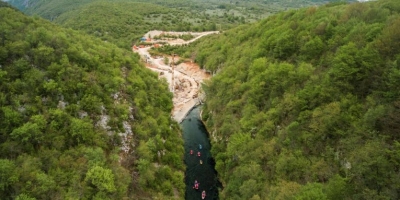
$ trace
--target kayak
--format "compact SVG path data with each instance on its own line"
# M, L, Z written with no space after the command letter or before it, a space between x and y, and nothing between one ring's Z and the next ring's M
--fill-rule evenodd
M203 190L202 195L202 199L205 199L206 194L205 190Z

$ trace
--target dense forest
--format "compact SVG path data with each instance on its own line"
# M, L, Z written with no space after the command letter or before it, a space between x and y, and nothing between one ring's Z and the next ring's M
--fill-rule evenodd
M207 97L203 113L203 118L210 132L213 147L212 152L216 160L216 168L224 187L220 195L223 199L400 199L400 145L399 141L400 121L400 5L398 0L380 0L366 3L333 3L318 7L312 7L280 13L254 24L241 26L218 35L212 36L183 49L173 51L189 58L194 58L202 67L212 71L215 75L203 87Z
M92 37L83 35L70 29L64 29L38 17L28 17L0 1L0 71L0 197L5 200L10 199L143 199L155 198L162 199L183 199L184 189L183 141L180 135L180 126L169 117L172 106L172 95L168 90L167 84L159 80L157 75L140 64L139 57L130 51L119 49L114 45Z
M142 37L147 31L155 29L169 31L205 31L226 30L245 23L254 22L282 10L314 5L320 4L326 2L318 0L314 1L304 0L293 2L289 0L273 1L263 1L257 0L243 1L191 0L107 0L40 0L36 1L24 0L8 0L11 4L29 15L37 15L52 21L62 26L82 31L100 38L104 41L112 42L120 47L128 49Z
M198 13L209 10L214 10L218 9L225 10L231 10L240 15L247 15L247 17L254 19L253 17L263 15L266 13L273 13L288 9L306 7L313 5L320 5L329 2L329 0L298 0L294 1L290 0L247 0L243 1L221 0L5 0L17 8L31 15L36 14L48 19L52 19L67 11L70 11L78 8L84 5L94 2L113 2L117 3L124 2L134 2L149 3L172 8L183 9L189 11L193 11ZM351 2L356 0L346 0Z
M207 96L202 116L209 131L218 174L223 186L220 199L400 199L400 173L400 116L400 5L397 0L382 0L364 3L352 3L336 2L317 7L300 8L323 1L299 1L296 7L290 0L282 1L256 0L243 1L213 0L202 1L168 0L129 1L83 0L58 1L52 0L31 1L9 0L26 13L40 16L66 27L80 30L64 29L36 16L30 18L0 2L0 166L0 196L6 199L164 199L183 198L183 148L179 125L170 119L171 96L165 83L159 81L156 74L144 69L137 56L116 46L127 48L142 34L156 26L166 30L208 30L223 29L223 33L202 39L189 46L160 48L162 52L170 51L194 60L215 75L202 86ZM271 15L292 6L297 9ZM245 23L270 16L253 24ZM92 35L83 35L82 31Z

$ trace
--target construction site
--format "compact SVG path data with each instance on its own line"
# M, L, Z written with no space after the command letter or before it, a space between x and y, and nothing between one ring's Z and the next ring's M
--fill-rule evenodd
M188 34L188 32L173 32L151 31L146 33L142 40L146 40L147 43L151 41L152 45L144 46L133 46L132 48L133 52L138 53L146 64L146 67L158 73L160 78L165 78L169 85L170 90L173 94L173 109L171 112L171 117L179 123L183 120L186 115L195 105L199 104L203 101L204 96L201 92L201 83L212 76L204 70L201 69L197 64L192 61L182 62L178 65L174 64L180 59L179 55L164 55L164 57L152 57L148 50L156 45L161 45L158 40L153 40L149 37L156 37L162 34ZM188 44L206 35L219 33L217 32L208 32L194 33L189 33L195 37L188 41L177 38L175 39L161 40L163 44L178 45ZM166 60L170 61L167 63L163 62Z

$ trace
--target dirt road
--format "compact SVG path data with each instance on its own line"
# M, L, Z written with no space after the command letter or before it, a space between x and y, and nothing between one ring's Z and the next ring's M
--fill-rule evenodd
M171 65L164 65L164 58L155 58L151 57L148 51L151 47L146 47L142 48L132 48L132 50L140 55L146 62L146 66L150 69L159 73L160 78L165 78L170 86L170 91L173 92L173 103L174 107L170 115L179 123L183 120L186 115L200 100L198 97L199 95L201 84L204 80L209 78L210 76L196 64L191 62L185 62L175 66L173 71ZM203 32L197 33L191 32L191 34L196 37L188 41L184 41L180 39L166 41L171 45L179 45L186 44L193 42L202 37L211 34L216 34L219 32ZM144 35L147 37L153 37L163 33L166 34L188 34L188 32L171 32L151 31ZM172 56L167 58L172 62ZM180 57L174 57L175 61ZM174 75L174 84L172 84L173 77ZM153 41L151 42L155 43L158 41Z

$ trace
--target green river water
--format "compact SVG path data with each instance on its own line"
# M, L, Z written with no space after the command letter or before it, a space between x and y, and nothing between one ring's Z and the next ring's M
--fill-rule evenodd
M185 199L188 200L194 200L201 199L201 194L204 189L206 192L206 199L218 199L218 189L221 185L217 178L217 174L215 170L215 162L211 155L210 151L211 147L209 139L209 135L199 116L200 111L200 107L193 108L182 122L181 125L183 129L183 133L185 149L185 162L186 166L185 181L186 186ZM199 188L197 191L193 187L196 179L199 183ZM196 154L199 152L202 153L200 157ZM190 150L193 150L193 155L190 154ZM204 164L199 164L201 159ZM201 145L201 150L199 147Z

